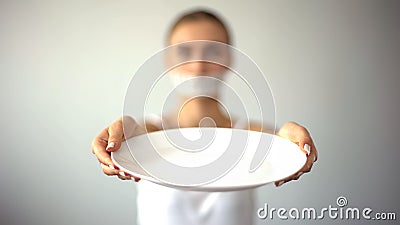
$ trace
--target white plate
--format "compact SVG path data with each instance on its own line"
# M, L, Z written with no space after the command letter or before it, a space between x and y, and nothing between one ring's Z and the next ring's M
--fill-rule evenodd
M112 160L118 167L126 172L142 179L147 180L162 185L186 190L201 191L231 191L258 187L276 181L283 179L299 171L306 162L306 156L304 152L300 150L299 146L289 141L278 136L259 132L243 130L223 128L201 128L201 135L211 131L214 135L211 144L207 146L199 152L186 152L181 150L171 143L170 137L174 137L183 136L190 140L194 140L199 137L199 128L182 128L180 129L173 129L155 132L134 137L125 141L119 150L111 154ZM154 175L153 171L150 170L145 166L150 165L157 169L165 167L165 161L184 168L189 167L199 167L208 165L235 147L227 147L226 143L231 142L233 133L238 136L234 139L242 139L245 143L245 150L235 163L231 165L230 170L212 181L197 185L189 185L171 182ZM162 157L155 160L153 156L145 157L145 165L142 158L136 156L140 154L149 155L146 151L150 152L155 149L157 149L156 153ZM257 153L257 145L261 139L264 140L262 149L268 149L263 154ZM200 177L198 173L189 174L191 170L187 169L180 172L187 173L188 177ZM254 165L259 165L252 173L249 168L254 168ZM181 174L175 173L171 177ZM136 152L139 148L140 153ZM263 161L263 155L266 156Z

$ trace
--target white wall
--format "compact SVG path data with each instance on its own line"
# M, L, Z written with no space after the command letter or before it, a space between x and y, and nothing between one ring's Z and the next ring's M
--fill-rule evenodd
M121 115L124 95L129 81L138 67L150 56L161 48L166 28L177 13L192 6L207 6L215 9L225 16L234 30L236 46L249 55L264 72L271 85L276 100L278 125L293 119L309 128L318 147L320 158L311 173L280 188L270 185L259 189L259 207L266 203L273 207L326 207L334 204L339 195L347 196L351 206L370 207L376 211L399 211L397 200L399 185L397 160L399 156L398 142L400 81L399 73L400 55L399 4L395 1L239 1L232 2L220 1L25 1L2 0L0 4L0 72L1 78L0 99L2 103L1 114L0 212L1 224L135 224L135 184L103 176L95 158L90 152L91 139L105 126ZM302 223L328 224L335 221L327 219L320 221L296 221ZM339 223L355 223L346 220ZM272 221L257 221L261 224Z

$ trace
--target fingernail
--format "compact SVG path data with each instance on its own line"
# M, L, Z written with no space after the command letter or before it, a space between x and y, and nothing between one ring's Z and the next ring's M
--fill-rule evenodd
M306 144L304 145L304 149L307 153L308 156L310 153L310 145Z
M118 173L121 175L122 176L126 176L125 172L122 171Z
M106 148L107 151L111 148L115 147L115 142L109 142Z
M285 181L280 181L279 183L278 181L277 187L281 186Z
M114 166L110 164L108 167L114 170L115 170L115 167Z

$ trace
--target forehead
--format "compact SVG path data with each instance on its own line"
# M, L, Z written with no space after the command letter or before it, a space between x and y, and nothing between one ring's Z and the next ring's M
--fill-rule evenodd
M228 41L227 35L223 27L218 23L214 21L206 19L200 19L202 20L187 21L183 22L177 26L171 34L170 40L170 44L175 44L188 41L199 40L207 40L220 42L227 43Z

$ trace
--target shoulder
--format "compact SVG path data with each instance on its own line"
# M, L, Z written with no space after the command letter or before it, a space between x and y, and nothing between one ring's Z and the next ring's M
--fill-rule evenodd
M254 131L261 132L272 133L274 132L272 128L272 127L264 125L264 124L256 122L250 122L249 130Z
M148 133L163 130L160 128L156 125L149 122L146 122L145 124L146 132Z
M249 123L244 126L243 129L245 129L253 131L269 133L274 134L275 132L274 127L271 125L262 124L262 123L254 121L249 121Z
M150 114L146 116L145 115L143 122L144 120L144 127L145 127L147 132L153 132L157 131L162 130L162 120L161 116L160 116L156 114Z

